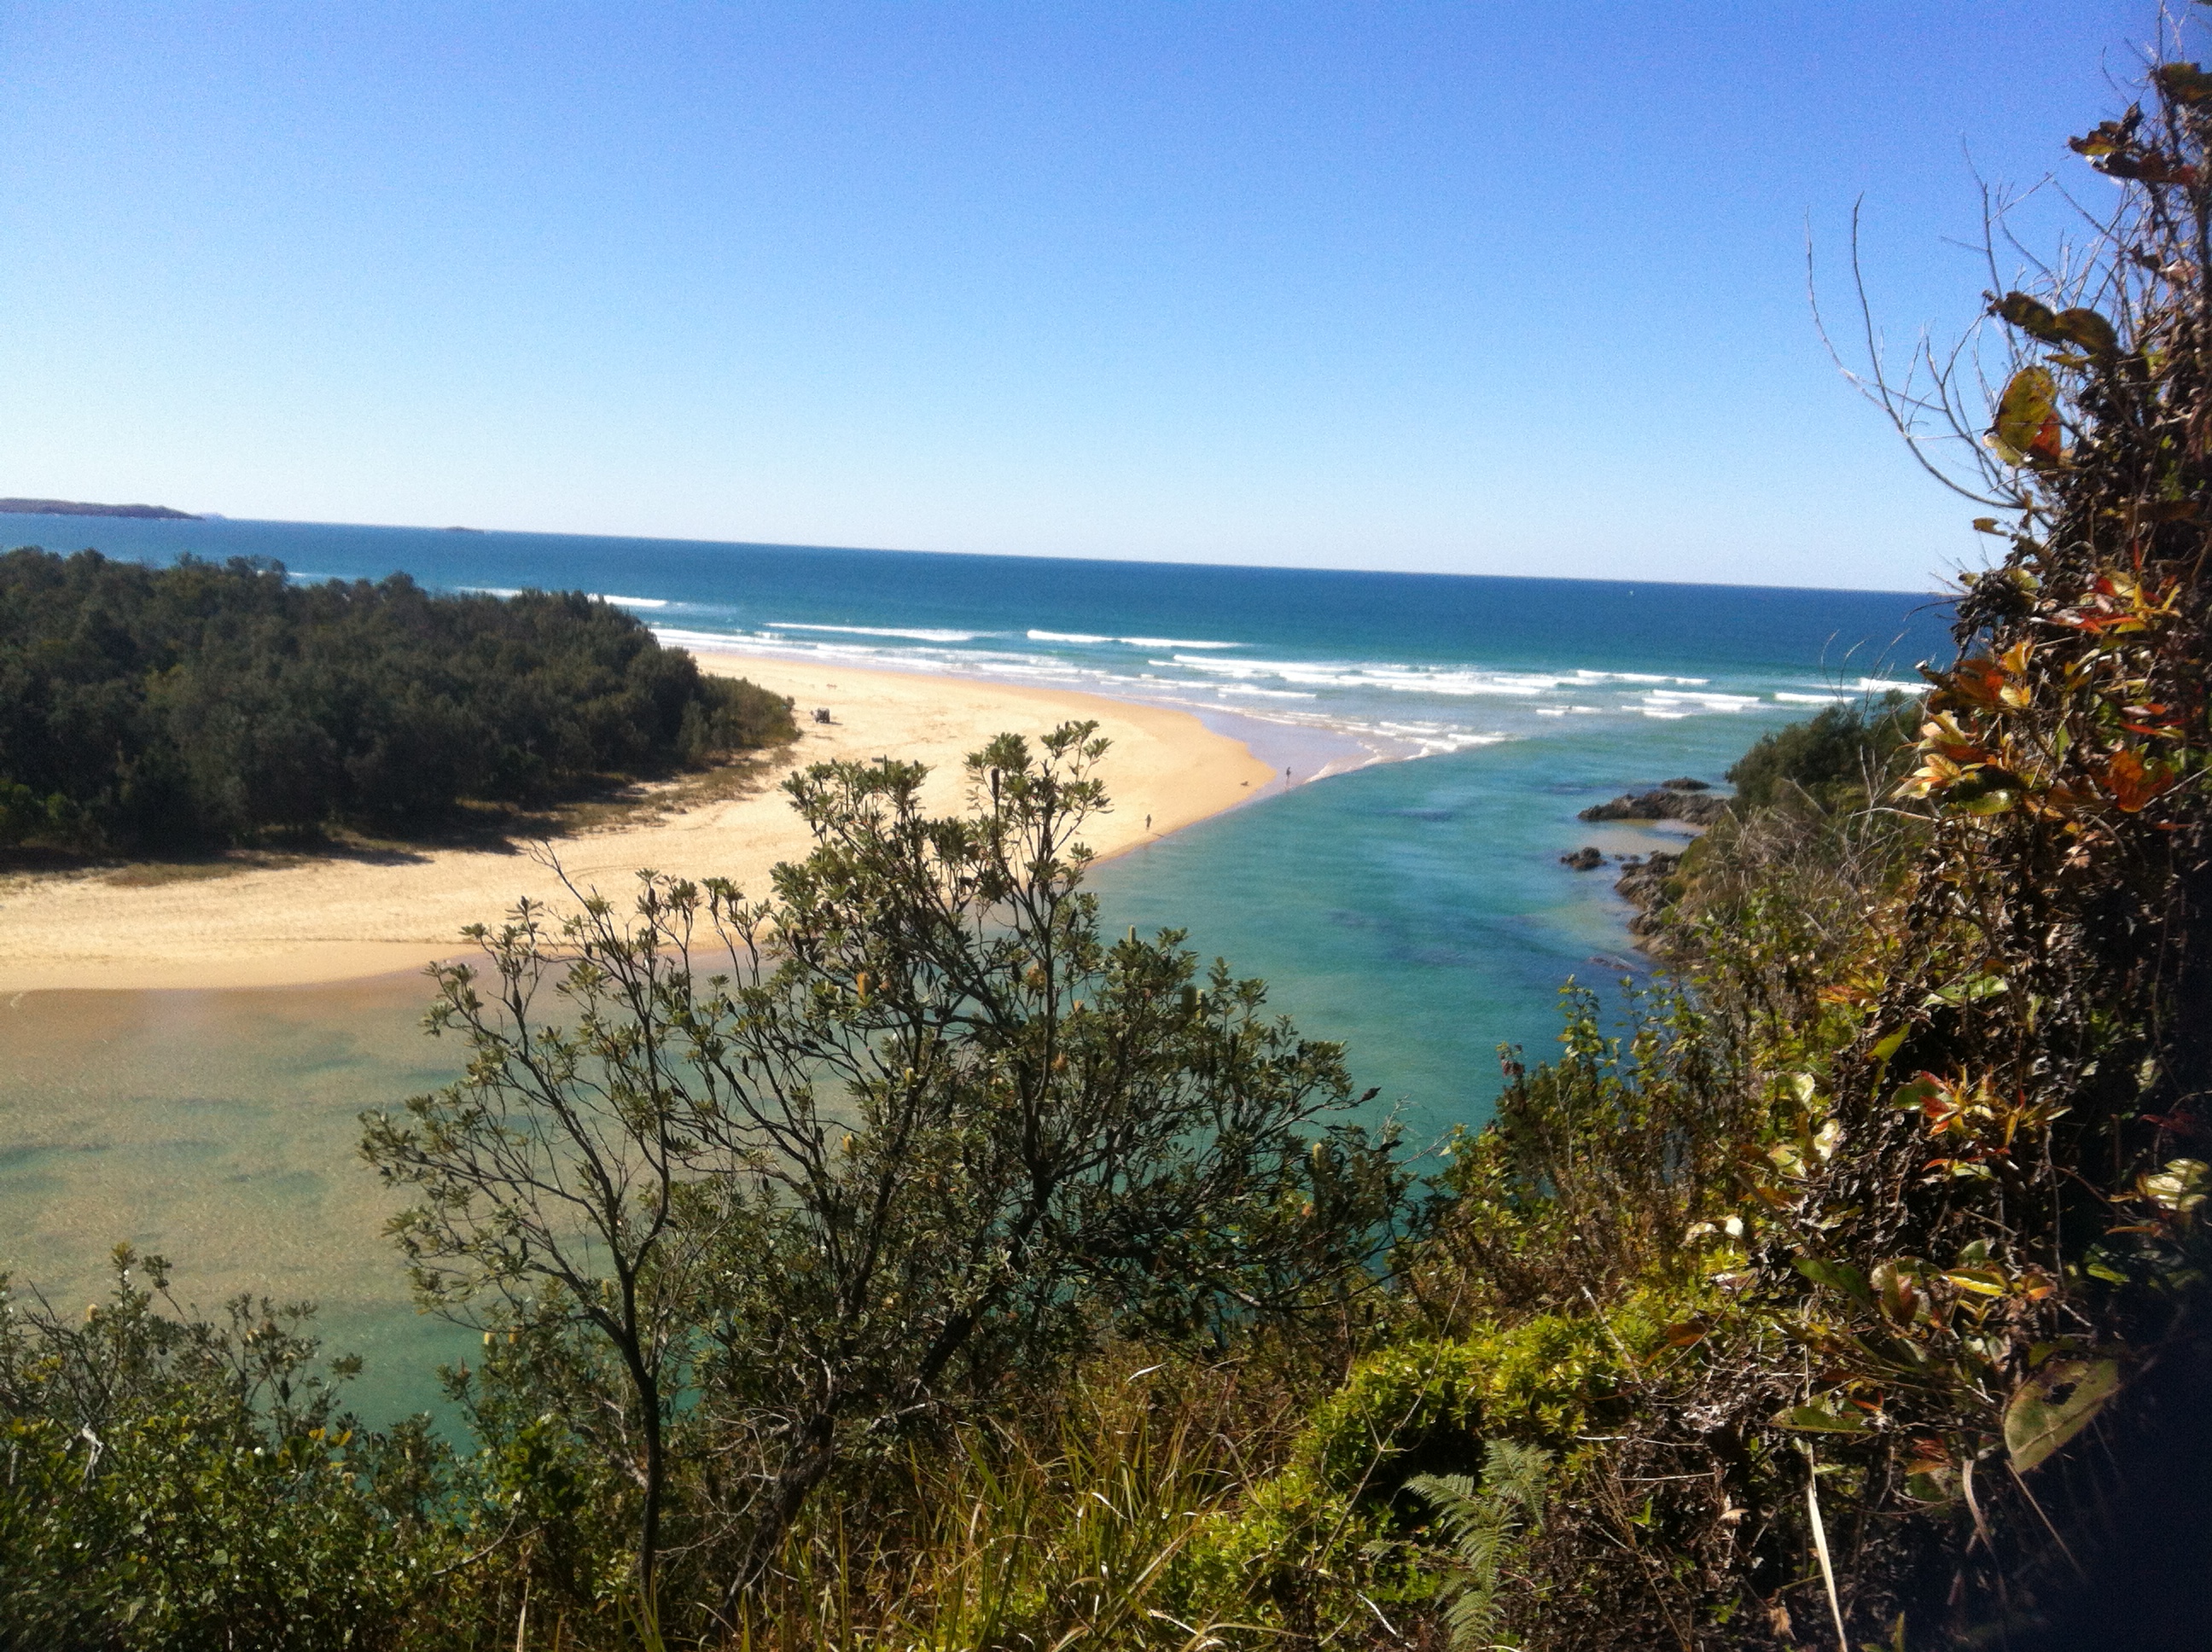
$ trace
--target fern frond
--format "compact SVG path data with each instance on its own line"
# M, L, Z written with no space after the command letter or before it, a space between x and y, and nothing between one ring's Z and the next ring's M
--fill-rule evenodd
M1431 1504L1449 1546L1441 1595L1446 1603L1444 1620L1452 1652L1482 1652L1496 1645L1500 1616L1497 1598L1504 1563L1527 1529L1539 1523L1551 1456L1542 1449L1513 1442L1494 1441L1486 1445L1481 1484L1465 1475L1422 1475L1407 1480L1407 1487Z

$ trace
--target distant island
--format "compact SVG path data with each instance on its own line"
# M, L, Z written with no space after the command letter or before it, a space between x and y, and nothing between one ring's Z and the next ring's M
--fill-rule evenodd
M191 520L202 519L199 516L169 507L142 504L114 505L27 498L0 498L0 513Z

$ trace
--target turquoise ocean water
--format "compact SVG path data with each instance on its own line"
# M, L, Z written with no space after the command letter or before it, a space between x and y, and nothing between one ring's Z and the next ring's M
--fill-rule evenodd
M1100 867L1094 877L1111 923L1186 927L1194 947L1270 981L1275 1005L1313 1034L1346 1040L1355 1075L1422 1140L1485 1116L1498 1084L1495 1046L1513 1042L1540 1055L1555 1032L1557 989L1570 976L1606 986L1639 971L1607 873L1573 874L1557 858L1585 841L1622 853L1662 843L1658 830L1577 823L1585 804L1680 774L1713 780L1757 735L1838 699L1916 680L1913 664L1946 653L1948 610L1929 595L1265 569L248 522L9 518L0 538L165 563L177 556L273 557L302 578L379 577L398 569L444 589L585 588L629 607L672 641L1069 687L1183 707L1248 742L1290 780L1254 803ZM419 1090L441 1067L411 1029L414 982L317 993L26 994L0 1025L33 1059L0 1069L0 1263L76 1293L114 1237L157 1243L190 1271L189 1240L226 1258L206 1279L325 1298L338 1339L370 1348L370 1409L418 1401L422 1360L452 1340L395 1319L397 1276L376 1257L342 1274L328 1259L373 1230L375 1202L345 1152L352 1111Z

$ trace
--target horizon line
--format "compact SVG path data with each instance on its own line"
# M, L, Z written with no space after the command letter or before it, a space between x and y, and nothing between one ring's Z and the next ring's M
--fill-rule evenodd
M1957 599L1941 582L1920 588L1844 586L1797 586L1755 581L1512 574L1212 561L1155 556L1106 556L1036 551L961 550L921 547L855 545L808 542L688 538L665 534L626 534L422 524L332 521L320 519L246 517L208 511L173 518L109 516L92 513L12 512L0 519L130 521L141 527L170 527L183 522L233 523L252 525L352 528L378 531L558 538L603 539L616 542L730 547L752 550L836 551L870 555L993 558L1001 560L1201 568L1237 568L1288 574L1380 575L1413 579L1489 580L1534 584L1599 584L1626 586L1649 586L1700 589L1811 592L1928 598L1943 602Z

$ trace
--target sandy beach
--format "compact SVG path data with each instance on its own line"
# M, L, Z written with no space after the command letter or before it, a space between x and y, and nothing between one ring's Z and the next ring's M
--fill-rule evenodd
M58 988L246 987L323 983L411 969L465 950L458 932L470 923L495 920L524 895L558 906L568 899L552 870L526 853L430 848L402 857L325 859L140 886L117 884L111 872L16 876L0 884L0 993ZM960 759L1002 731L1036 735L1070 719L1096 720L1113 745L1101 768L1114 808L1091 823L1085 841L1106 857L1234 805L1266 784L1273 772L1239 742L1208 730L1189 714L1057 689L701 653L702 669L749 678L798 701L800 739L774 758L775 775L817 761L890 756L929 764L928 806L946 812L961 805ZM765 892L769 867L805 852L807 835L774 780L750 794L623 826L562 837L553 846L572 881L619 897L641 866L683 876L726 876L748 892ZM829 708L835 722L812 723L813 708Z

